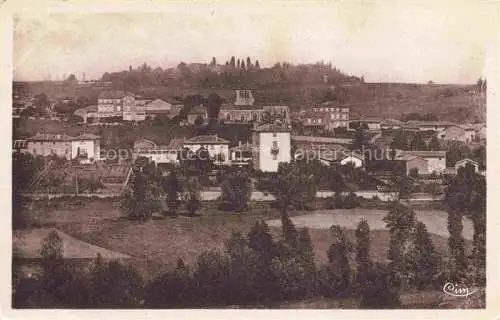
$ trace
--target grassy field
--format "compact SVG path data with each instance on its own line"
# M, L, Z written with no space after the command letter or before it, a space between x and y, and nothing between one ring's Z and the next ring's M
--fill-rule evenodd
M254 203L249 211L241 215L216 210L216 203L205 202L199 217L190 218L182 216L176 218L154 219L144 223L129 221L122 217L118 201L101 201L69 203L33 208L38 212L43 227L54 227L70 236L96 246L131 256L130 262L142 271L147 277L159 272L173 268L178 258L182 258L189 264L193 264L199 254L208 249L223 249L225 242L233 231L247 233L257 220L273 220L279 218L279 213L272 209L265 203ZM322 263L326 261L326 252L333 241L333 236L327 228L332 224L343 224L342 219L335 219L341 214L330 214L332 218L321 228L309 228L317 262ZM371 255L376 260L385 261L390 237L389 231L373 229L371 233L372 243ZM379 209L372 212L361 209L354 209L347 213L355 224L363 217L383 214ZM445 255L447 251L447 241L445 237L433 234L432 239L438 251ZM301 222L310 212L293 211L292 214L297 222L297 227L302 227ZM281 236L281 228L277 225L270 229L276 240ZM346 225L348 238L354 241L354 232L352 226Z

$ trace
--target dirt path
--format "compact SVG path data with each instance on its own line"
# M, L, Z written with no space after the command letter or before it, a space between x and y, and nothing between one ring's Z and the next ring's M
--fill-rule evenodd
M318 210L305 215L292 217L292 220L297 227L305 227L317 229L327 229L333 225L339 225L348 229L355 229L361 219L366 219L371 229L385 230L386 228L383 219L387 212L386 210L366 209L340 209L336 210ZM449 235L447 228L447 212L435 210L425 211L416 210L417 219L425 224L429 232L447 238ZM473 230L471 221L465 217L463 221L464 226L462 234L465 239L472 240L473 236ZM281 221L277 219L267 221L268 225L272 227L277 227L281 226Z

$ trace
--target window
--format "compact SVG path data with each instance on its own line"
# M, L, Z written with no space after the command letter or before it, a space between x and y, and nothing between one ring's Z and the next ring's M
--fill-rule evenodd
M334 114L331 114L330 117L331 120L335 119L334 118Z
M273 159L273 160L277 160L278 150L278 148L277 141L273 141L272 146L272 153L271 151Z

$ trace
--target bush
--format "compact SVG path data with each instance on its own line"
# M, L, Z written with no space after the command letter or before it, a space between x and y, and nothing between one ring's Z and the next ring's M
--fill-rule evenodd
M325 201L325 208L328 209L350 209L359 207L361 203L359 199L354 192L350 192L347 196L341 195L341 194L337 192L333 197L327 197Z

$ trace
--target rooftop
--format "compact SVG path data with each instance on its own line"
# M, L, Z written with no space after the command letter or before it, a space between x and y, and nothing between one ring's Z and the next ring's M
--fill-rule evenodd
M263 124L263 125L256 127L254 127L253 131L264 132L290 132L290 130L288 127L280 125L272 124Z
M97 135L85 133L74 137L64 134L41 133L40 133L38 131L35 135L27 139L29 141L64 141L85 140L97 140L101 138Z
M434 157L445 157L446 155L446 151L402 151L402 154L409 154L425 158Z
M124 91L120 90L104 90L106 91L101 91L98 96L98 99L120 99L127 95L128 94Z
M292 141L301 142L308 142L321 143L342 144L348 144L352 143L352 139L346 138L335 138L327 137L307 136L299 136L295 135L291 137Z
M201 136L196 136L191 138L184 141L182 142L185 144L229 144L230 142L215 135L199 135Z

